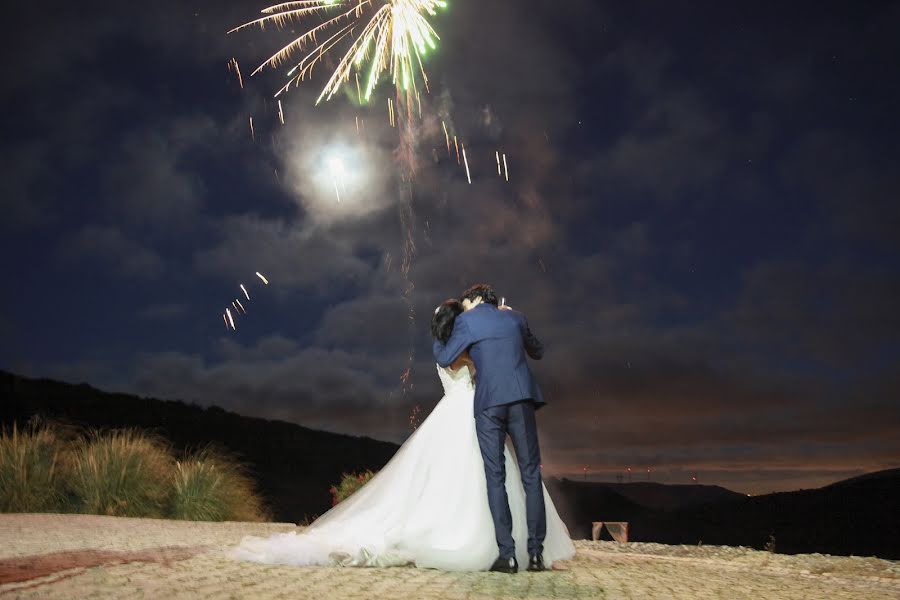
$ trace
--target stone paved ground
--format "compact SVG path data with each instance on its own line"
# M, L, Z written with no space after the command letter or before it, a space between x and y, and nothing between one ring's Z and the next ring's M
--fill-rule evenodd
M604 542L576 542L578 554L559 571L535 574L451 573L411 568L363 569L278 567L232 562L223 551L245 536L295 530L291 524L201 523L75 515L0 515L0 598L301 598L331 599L394 598L406 599L581 598L653 600L658 599L868 599L900 599L900 562L868 558L813 555L787 556L739 548Z

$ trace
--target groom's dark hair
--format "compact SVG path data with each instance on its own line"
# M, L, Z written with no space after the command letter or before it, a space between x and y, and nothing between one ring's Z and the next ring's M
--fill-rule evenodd
M473 302L476 298L480 297L484 303L496 306L498 305L498 300L495 291L491 285L482 283L483 284L476 284L467 289L461 296L460 301L467 299Z

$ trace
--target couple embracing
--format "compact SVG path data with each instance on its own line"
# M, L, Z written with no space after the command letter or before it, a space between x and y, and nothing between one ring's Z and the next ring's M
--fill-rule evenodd
M268 538L245 537L230 553L233 558L270 564L368 566L378 567L408 565L452 571L543 571L555 561L570 559L576 551L540 477L540 456L534 412L545 403L527 365L527 356L540 360L543 346L529 330L525 316L498 303L492 287L482 284L470 287L459 300L447 300L436 308L431 325L438 373L445 396L375 478L299 533L277 534ZM515 456L508 448L509 437Z

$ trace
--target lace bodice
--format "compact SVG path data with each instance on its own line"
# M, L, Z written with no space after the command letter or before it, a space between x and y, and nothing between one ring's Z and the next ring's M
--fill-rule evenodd
M449 370L436 365L441 382L446 396L456 391L464 391L474 389L471 374L468 365L464 365L455 371Z

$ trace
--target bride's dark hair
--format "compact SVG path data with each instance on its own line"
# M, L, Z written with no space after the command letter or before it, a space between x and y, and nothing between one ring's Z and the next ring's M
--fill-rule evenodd
M444 343L448 341L452 333L456 317L463 312L462 306L458 300L454 299L449 299L440 304L432 317L431 330L432 336Z

